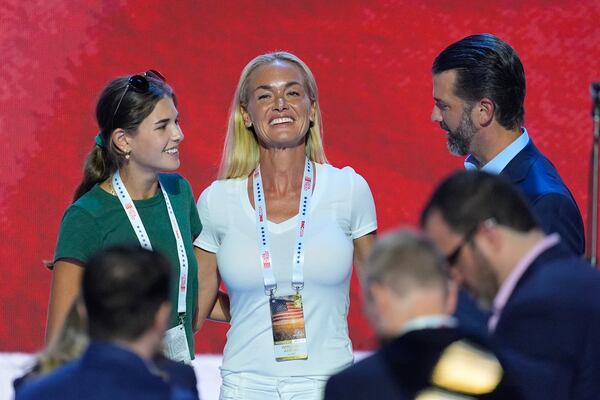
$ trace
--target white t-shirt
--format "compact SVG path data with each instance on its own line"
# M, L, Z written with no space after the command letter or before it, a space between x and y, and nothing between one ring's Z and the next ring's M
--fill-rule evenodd
M353 360L352 347L348 334L347 319L349 303L349 287L353 258L353 240L377 229L374 201L367 182L350 167L339 169L326 164L316 164L315 184L305 236L304 287L302 291L308 351L308 360L275 361L270 312L261 267L254 210L248 198L247 178L214 181L202 194L197 203L203 230L193 244L207 251L216 253L219 271L229 293L231 305L231 323L223 356L222 375L234 372L249 372L269 376L328 376L351 365ZM294 293L291 286L293 250L295 244L298 215L280 223L268 222L273 268L278 287L276 296Z

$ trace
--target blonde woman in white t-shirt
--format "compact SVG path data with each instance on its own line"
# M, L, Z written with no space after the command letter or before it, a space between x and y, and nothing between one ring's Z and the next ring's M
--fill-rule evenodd
M298 57L286 52L274 52L255 57L243 70L233 101L219 179L203 192L197 203L204 230L194 243L199 260L199 284L198 313L195 328L199 329L215 304L221 279L225 283L230 300L231 325L224 350L221 399L283 399L293 395L303 399L321 399L327 377L351 364L353 360L347 325L350 279L353 263L358 268L372 245L377 227L374 202L366 181L351 168L338 169L327 164L322 142L322 126L315 79L307 66ZM221 299L216 306L228 306Z

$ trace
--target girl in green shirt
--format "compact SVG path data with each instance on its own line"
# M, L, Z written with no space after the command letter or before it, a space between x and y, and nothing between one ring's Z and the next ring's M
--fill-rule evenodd
M62 219L53 265L53 273L46 334L47 342L57 334L71 304L79 292L83 266L92 254L112 244L130 242L149 246L165 255L173 267L171 283L171 327L180 327L188 347L189 357L193 358L193 340L192 325L197 303L197 264L191 241L202 231L192 191L188 182L178 174L164 174L160 171L174 171L180 166L179 149L184 136L179 126L175 94L158 72L151 70L143 74L116 78L104 88L97 103L96 116L100 131L96 137L94 146L84 164L84 178L76 190L73 203L67 209Z

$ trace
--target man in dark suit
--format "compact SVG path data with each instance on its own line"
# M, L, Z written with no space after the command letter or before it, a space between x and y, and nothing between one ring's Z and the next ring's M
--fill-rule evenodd
M446 256L457 279L478 301L483 307L492 311L488 326L494 342L503 349L503 354L511 361L520 365L525 375L530 398L551 399L598 399L600 394L600 273L568 249L561 237L556 233L548 235L540 228L528 203L521 193L505 178L477 171L463 171L450 176L434 192L423 212L421 222L425 230Z
M511 381L511 377L496 357L479 339L465 335L456 325L456 320L448 314L454 307L456 292L445 272L443 258L433 243L422 235L408 230L402 230L386 235L378 240L369 256L361 277L365 293L365 307L373 327L386 343L379 351L331 378L327 383L325 396L326 400L345 399L444 399L521 399Z
M451 153L462 156L468 155L465 161L466 169L480 169L493 174L505 175L522 190L546 233L559 232L564 244L576 255L583 255L585 248L584 228L580 212L571 193L550 161L536 148L524 127L524 104L526 85L523 66L516 52L509 44L490 34L479 34L466 37L450 45L437 56L432 66L434 107L431 116L432 122L438 122L447 135L448 147Z
M138 246L130 247L117 246L103 251L91 258L85 266L82 281L82 293L87 317L90 345L81 358L65 365L45 376L26 383L17 391L16 400L54 399L71 400L86 399L90 400L151 399L161 400L174 399L198 399L197 389L189 387L189 382L195 381L193 368L185 365L155 358L161 349L163 338L169 323L170 304L168 299L171 268L166 259L158 253L142 249Z
M523 66L516 52L509 44L490 34L479 34L466 37L450 45L437 56L432 65L434 106L431 117L446 132L449 151L453 154L467 157L464 164L466 169L480 169L489 173L505 175L521 189L532 206L543 229L548 233L558 232L566 245L575 255L583 255L585 248L584 229L581 214L571 193L550 161L537 149L524 126L524 104L526 84ZM476 331L484 332L488 316L477 308L473 300L461 289L456 314L462 325Z

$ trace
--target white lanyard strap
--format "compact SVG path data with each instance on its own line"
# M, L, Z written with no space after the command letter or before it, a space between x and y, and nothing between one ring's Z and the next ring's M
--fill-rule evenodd
M265 293L271 295L276 291L277 285L275 277L272 270L272 263L268 230L266 207L262 182L259 165L256 169L253 175L254 181L253 187L255 206L257 232L260 249L260 259L262 267ZM298 217L299 221L297 231L296 243L294 249L292 283L292 288L298 291L302 289L304 285L303 271L304 259L304 235L307 225L313 188L313 181L312 164L310 160L306 159L300 199Z
M188 260L182 236L168 195L162 184L159 184L166 204L167 210L177 247L177 251L180 267L178 291L178 313L186 313L186 307L187 282L188 266ZM118 197L123 207L141 246L145 249L153 250L147 233L134 203L126 189L121 178L118 170L112 177L112 183Z

